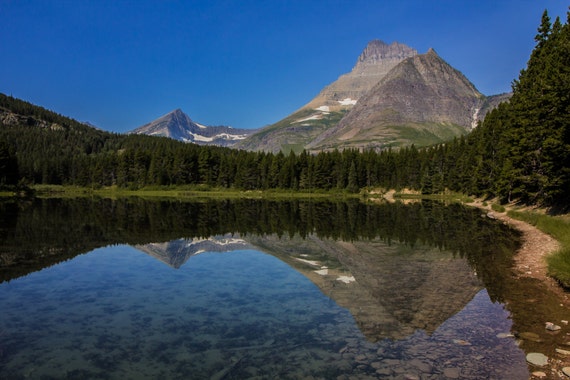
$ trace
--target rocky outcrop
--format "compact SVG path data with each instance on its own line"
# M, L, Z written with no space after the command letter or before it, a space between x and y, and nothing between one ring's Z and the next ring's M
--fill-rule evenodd
M25 125L32 127L36 127L54 130L62 130L63 128L60 124L48 122L31 116L20 115L6 110L0 110L0 125L10 126Z

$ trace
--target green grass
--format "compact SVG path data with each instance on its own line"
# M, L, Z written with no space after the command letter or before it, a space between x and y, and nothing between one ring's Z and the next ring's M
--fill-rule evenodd
M497 212L498 212L502 213L506 211L505 207L499 204L497 204L493 203L492 205L491 203L491 209Z
M551 216L533 212L509 211L508 215L516 219L524 221L535 226L542 231L548 234L558 241L561 246L560 250L547 257L548 270L548 274L557 280L565 288L570 289L570 220L568 216Z
M38 197L51 198L61 198L88 197L95 196L105 198L116 198L134 196L144 198L176 198L180 199L187 198L247 198L280 199L295 199L334 198L341 199L358 197L360 194L351 194L344 191L333 190L329 191L301 192L302 191L274 189L261 191L262 190L245 190L218 188L214 188L203 185L167 186L154 186L137 189L132 189L120 188L115 186L103 188L90 188L70 186L48 185L38 185L33 187Z
M398 139L401 143L398 145L403 146L408 146L413 143L418 147L429 146L451 140L456 137L466 134L465 128L456 125L446 124L425 123L423 124L411 124L391 127L398 132Z
M473 199L464 194L448 191L443 193L433 194L428 194L402 193L396 192L393 196L398 199L426 199L448 201L453 201L465 203L472 203Z

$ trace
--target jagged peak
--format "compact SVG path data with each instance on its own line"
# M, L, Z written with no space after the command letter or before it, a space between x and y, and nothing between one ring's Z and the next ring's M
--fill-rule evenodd
M192 119L179 108L176 109L164 115L157 120L172 120L183 121L187 123L194 123Z
M430 47L427 52L426 55L430 55L434 56L439 57L439 56L435 50L431 47Z
M188 117L187 116L180 108L178 108L174 110L165 115L166 116L184 117Z
M404 44L395 41L388 45L380 39L374 39L369 42L357 60L357 66L363 63L373 63L383 59L398 58L398 59L405 58L416 55L418 51Z

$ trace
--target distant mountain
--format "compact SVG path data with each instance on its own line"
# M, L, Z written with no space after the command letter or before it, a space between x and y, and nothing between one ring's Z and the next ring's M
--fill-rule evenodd
M177 109L149 123L130 131L129 133L168 137L185 142L190 142L201 145L231 146L244 139L257 131L253 129L236 129L226 126L207 126L196 123L180 109Z
M317 96L304 106L286 118L272 125L265 127L238 144L238 147L250 150L260 150L276 152L282 150L286 152L292 149L297 152L301 151L315 138L324 131L338 123L341 119L359 100L366 93L392 69L405 59L417 55L416 50L398 42L394 42L389 45L379 40L372 40L366 47L359 57L351 72L340 76L337 80L324 88Z
M311 150L320 150L352 148L375 148L396 147L414 144L424 146L442 142L464 134L474 128L490 109L497 105L495 100L505 100L505 96L488 98L481 94L465 76L442 59L431 48L427 53L406 59L395 67L367 93L337 125L327 129L306 147Z

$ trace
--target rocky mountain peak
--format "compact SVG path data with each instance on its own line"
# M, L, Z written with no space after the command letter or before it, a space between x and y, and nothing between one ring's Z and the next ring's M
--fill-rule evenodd
M359 57L353 71L359 71L366 70L368 66L377 64L382 61L394 61L392 60L400 61L415 55L418 54L416 50L405 45L395 41L390 44L389 45L380 40L371 40Z
M205 126L195 122L179 108L178 108L134 130L129 133L169 137L178 140L203 145L231 146L244 139L251 134L255 133L257 130L249 129L236 129L226 126Z
M349 148L360 145L374 139L378 140L376 147L411 145L409 144L427 145L447 140L467 132L472 126L484 104L485 98L465 76L438 56L434 49L430 49L426 54L417 55L403 61L395 67L366 94L359 101L343 119L334 127L330 128L319 136L308 146L312 149ZM409 135L421 135L425 137L423 143L409 140L399 132L405 129Z
M418 54L416 50L399 42L387 44L380 40L374 40L369 42L358 58L351 72L342 75L334 82L322 89L320 93L307 104L284 119L265 128L241 142L237 147L248 150L283 151L288 153L292 148L299 152L304 149L314 152L326 150L350 148L367 149L382 149L409 145L426 146L449 140L466 133L485 117L487 112L509 98L509 94L485 98L461 72L448 65L431 47L425 54Z
M302 108L306 109L325 110L324 112L344 110L352 108L359 98L366 93L388 73L391 69L404 60L418 54L416 50L398 42L394 42L387 44L380 40L372 40L367 45L359 57L351 72L341 75L337 80L326 87L310 102Z

